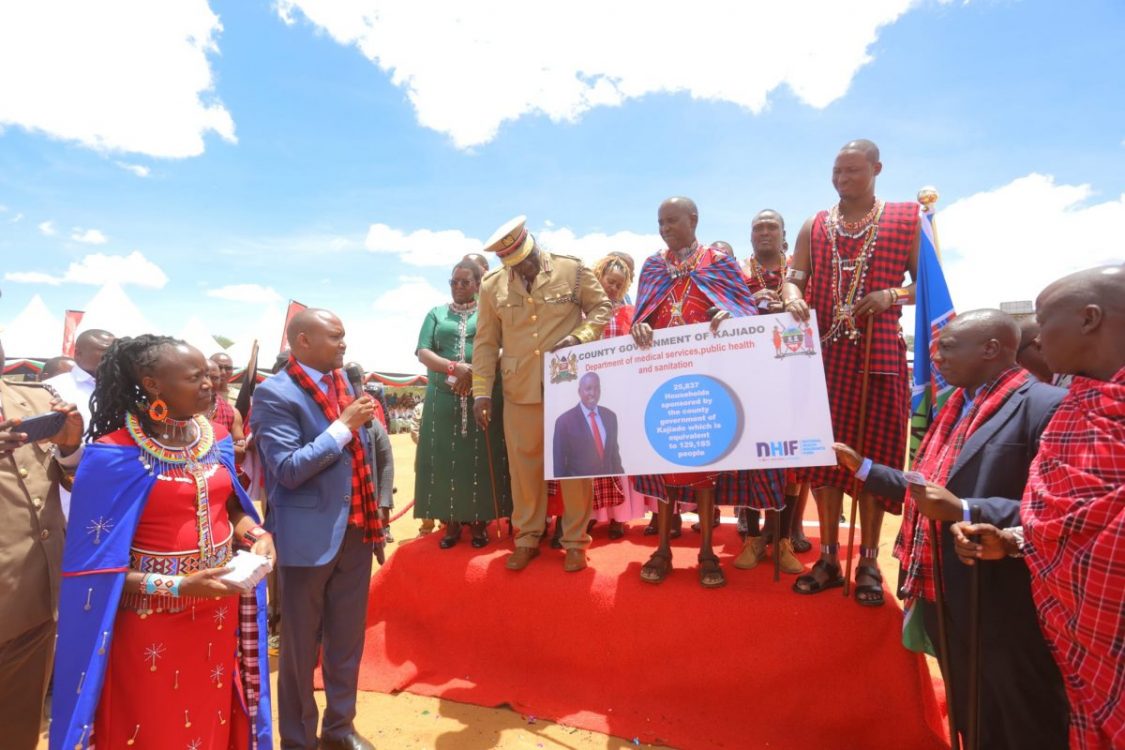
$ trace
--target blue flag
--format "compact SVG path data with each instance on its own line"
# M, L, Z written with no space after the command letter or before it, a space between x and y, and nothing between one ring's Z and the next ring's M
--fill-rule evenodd
M916 302L911 425L910 456L912 460L930 423L953 389L944 379L934 365L932 359L938 334L956 315L940 261L933 223L933 213L923 211L920 222L921 232L915 293Z

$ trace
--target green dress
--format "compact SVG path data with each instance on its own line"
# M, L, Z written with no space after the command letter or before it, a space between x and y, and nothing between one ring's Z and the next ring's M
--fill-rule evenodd
M473 418L473 396L460 397L454 393L446 382L447 373L430 370L424 403L415 463L415 517L464 522L487 521L495 518L498 504L501 517L510 516L512 505L506 445L503 436L503 417L499 378L493 396L492 417L488 430L488 442ZM476 309L459 313L447 304L433 308L427 315L420 332L417 350L428 349L446 359L471 362L473 341L477 325ZM487 446L491 446L492 473L498 498L494 504Z

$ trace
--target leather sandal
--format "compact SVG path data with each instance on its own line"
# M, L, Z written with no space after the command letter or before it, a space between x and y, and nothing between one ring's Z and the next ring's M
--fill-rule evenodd
M856 569L855 597L858 604L867 607L876 607L885 605L882 582L883 578L878 568L872 565L859 565ZM859 580L861 576L875 579L879 583L871 584L860 584Z
M822 558L817 560L814 564L810 573L798 577L792 586L792 590L796 593L804 595L811 595L821 593L827 590L844 586L844 582L838 562L829 562ZM827 577L824 581L818 579L816 575L818 571Z
M648 561L642 566L640 576L642 581L647 583L656 584L662 583L672 570L671 557L670 552L664 552L658 549L650 557Z
M726 580L718 558L713 552L709 554L700 554L698 558L699 564L699 579L702 586L709 589L722 587L726 585Z

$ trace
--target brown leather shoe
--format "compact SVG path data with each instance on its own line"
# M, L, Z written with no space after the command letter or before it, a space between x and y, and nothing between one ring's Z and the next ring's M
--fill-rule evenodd
M375 746L369 741L357 733L354 732L342 738L334 738L322 737L319 742L319 746L320 750L375 750Z
M564 564L564 572L577 572L587 568L587 558L584 549L572 548L566 550Z
M540 551L537 547L517 547L515 551L510 555L505 564L507 569L515 571L522 571L534 558L538 556Z

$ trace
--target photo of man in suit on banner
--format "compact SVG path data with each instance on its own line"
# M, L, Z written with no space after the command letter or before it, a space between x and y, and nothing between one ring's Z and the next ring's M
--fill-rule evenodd
M601 383L597 373L588 372L579 381L578 393L580 401L576 406L560 415L555 423L553 450L555 475L559 477L575 477L617 475L624 474L618 444L618 421L616 413L600 405Z

